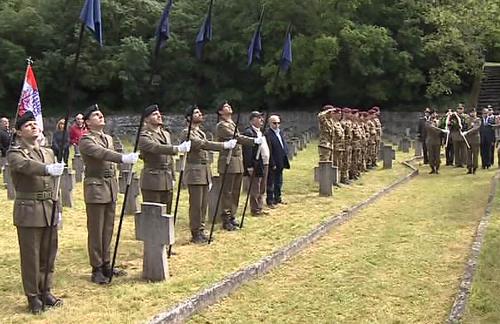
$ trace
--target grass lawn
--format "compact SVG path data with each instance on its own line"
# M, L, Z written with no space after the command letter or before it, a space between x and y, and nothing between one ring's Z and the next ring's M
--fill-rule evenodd
M217 229L214 242L209 246L200 246L189 244L190 236L187 221L187 192L183 191L176 233L177 242L174 248L178 254L171 259L169 264L172 277L169 281L161 283L148 283L141 280L142 262L142 243L134 239L134 222L132 216L125 219L117 263L128 271L128 277L114 278L112 286L102 287L89 282L90 267L88 263L87 248L86 218L81 184L77 184L74 194L76 207L64 210L64 228L60 233L60 246L57 258L54 293L64 299L64 307L48 311L40 316L33 316L27 313L26 301L22 289L19 266L19 256L16 233L12 223L12 201L7 201L5 189L0 189L1 200L0 207L4 212L0 224L0 289L2 296L0 307L0 323L11 323L41 322L49 323L128 323L142 321L188 297L238 269L251 263L281 247L300 235L304 235L323 220L364 199L410 172L398 162L392 170L379 170L370 172L353 186L335 190L334 197L318 198L318 185L314 183L312 169L317 163L317 144L311 144L292 161L292 169L285 172L284 198L289 204L272 211L272 215L262 218L246 218L244 231L227 233ZM398 153L398 159L410 157Z
M474 279L470 296L463 322L466 323L500 323L500 226L500 192L497 188L497 192L493 206L490 222L486 233Z
M435 323L444 323L453 303L478 222L484 212L491 181L495 170L481 171L475 176L465 175L464 169L443 167L441 176L429 175L427 167L421 169L421 175L360 212L354 219L336 229L294 258L265 276L246 285L229 297L192 318L191 323ZM493 322L499 323L499 276L500 262L497 255L499 244L500 221L496 220L489 237L492 249L488 259L490 263L484 270L490 273L479 290L488 288L487 299L494 295L495 302L480 304L487 305ZM496 215L500 207L497 202Z

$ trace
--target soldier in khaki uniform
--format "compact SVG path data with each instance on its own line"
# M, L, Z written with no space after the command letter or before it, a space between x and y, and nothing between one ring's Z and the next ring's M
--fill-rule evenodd
M342 108L343 117L341 123L342 127L344 130L344 146L345 150L343 156L342 166L341 173L341 183L346 184L350 184L349 178L349 172L351 164L352 150L352 130L351 113L351 109L347 108Z
M319 160L320 162L331 161L333 160L333 140L334 134L332 115L333 115L334 107L330 105L327 105L323 107L321 112L317 115L319 126L319 146L318 144Z
M339 108L334 108L332 117L333 147L333 165L336 166L339 173L341 172L343 163L343 157L345 150L344 129L343 129L340 121L342 117L342 110Z
M360 176L361 166L361 149L362 151L361 142L363 134L362 135L361 126L359 122L359 111L356 109L352 111L352 122L353 128L352 132L353 136L352 145L352 160L351 167L350 171L354 180L358 180Z
M90 262L92 269L91 281L98 284L107 284L112 270L114 276L125 275L124 271L119 271L110 267L110 246L113 232L118 188L115 169L115 163L121 163L136 164L138 157L138 153L122 154L115 152L111 136L104 134L105 119L99 108L95 105L86 110L84 120L89 131L79 142L80 152L85 165L84 194L84 199L86 206L88 238L88 250Z
M256 144L260 145L263 141L262 137L253 138L242 135L236 130L236 139L238 143L234 149L230 151L224 151L219 155L218 164L218 171L221 175L226 172L226 176L223 185L223 191L220 204L221 209L220 213L223 224L223 228L230 231L238 229L239 225L234 218L238 208L241 187L244 170L242 151L241 145L248 145L252 146ZM221 119L216 128L216 137L219 142L227 141L233 139L235 132L236 125L232 118L232 108L227 102L219 107L218 112ZM226 163L229 152L231 152L230 161L226 171Z
M431 170L430 174L439 174L439 169L441 161L440 157L441 145L442 145L441 141L442 133L446 134L450 131L442 129L438 127L438 122L436 114L432 111L430 120L426 122L426 145L428 152L429 163Z
M468 130L463 133L469 144L470 148L467 149L467 166L468 170L467 174L475 174L478 167L478 163L480 144L480 137L479 130L481 126L481 119L477 117L477 114L475 110L470 111L470 117L467 123Z
M380 119L380 108L376 106L371 109L372 111L373 109L374 113L373 121L375 125L376 134L375 139L375 159L373 163L371 164L375 167L377 167L377 162L380 150L380 146L382 137L382 125Z
M209 162L208 151L221 151L225 149L234 149L237 141L233 139L223 143L208 141L206 135L200 128L204 120L204 116L198 107L194 106L187 109L185 115L187 122L191 118L193 118L190 135L191 149L187 156L185 171L185 181L188 187L189 195L189 212L190 226L192 237L192 242L199 244L209 241L205 233L205 218L207 213L208 199L208 193L212 185L211 180L212 176ZM188 130L187 128L183 131L182 136L186 139Z
M58 247L58 238L57 225L59 212L57 212L54 227L50 228L54 194L54 179L50 176L60 176L64 168L64 163L56 163L52 150L39 146L37 141L39 130L35 118L31 112L27 112L18 119L15 126L17 140L16 145L11 147L7 156L11 174L16 193L13 215L14 224L17 228L18 239L20 250L21 272L24 291L27 297L30 311L35 314L39 314L42 310L42 301L49 307L62 305L62 301L51 294L53 279L54 265ZM43 292L47 259L50 254L47 290ZM49 231L52 231L52 239L49 243Z
M174 162L172 156L178 153L185 153L189 151L190 146L190 142L184 142L177 146L171 145L170 133L163 128L163 122L161 114L157 105L153 105L146 108L144 112L144 127L140 135L138 147L140 151L140 156L144 163L144 167L141 173L141 179L140 184L143 201L148 202L162 203L167 205L167 213L171 212L173 193L173 182L175 178L173 167Z

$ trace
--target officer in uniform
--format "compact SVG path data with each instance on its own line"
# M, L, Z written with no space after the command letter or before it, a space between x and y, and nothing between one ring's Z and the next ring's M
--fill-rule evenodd
M442 133L447 134L449 133L449 130L440 128L438 126L438 121L436 116L434 112L431 112L431 116L430 120L426 122L426 146L428 151L428 155L429 163L431 170L430 174L439 174L439 169L441 161L440 157L441 141Z
M189 198L189 214L191 234L193 243L200 244L208 241L205 231L205 218L207 213L208 199L208 193L211 188L212 184L211 180L212 176L209 162L208 151L221 151L235 148L237 141L232 139L223 143L208 141L206 135L200 128L204 120L204 116L198 107L194 106L187 109L185 115L187 122L192 118L191 132L189 139L191 143L191 149L187 155L185 170L185 182L188 186ZM187 138L188 129L187 128L182 132L182 137Z
M480 146L480 136L479 132L481 125L481 119L477 117L476 109L470 112L470 118L467 124L468 130L463 133L468 142L470 147L467 151L467 166L468 170L467 174L475 174L478 167L478 163Z
M223 185L223 191L220 204L221 208L221 218L223 222L223 228L229 231L237 230L239 225L236 221L235 217L238 207L241 187L244 170L243 162L242 149L241 145L247 145L252 146L255 144L260 145L264 139L261 137L253 138L241 135L237 129L235 134L236 123L232 120L232 107L227 103L225 103L218 108L218 113L221 119L216 128L216 137L219 142L227 141L233 139L234 134L238 144L233 150L223 151L219 154L218 165L218 171L221 175L226 173ZM229 152L231 154L229 163L226 167Z
M84 199L86 206L88 238L88 250L90 262L92 269L91 281L98 284L107 284L112 270L114 276L125 275L125 272L110 268L110 246L113 232L118 188L115 169L115 163L136 164L138 157L138 153L122 154L114 151L112 136L104 134L105 119L98 106L94 105L88 108L84 114L84 120L89 131L79 142L79 149L85 165L84 194Z
M148 106L144 111L144 127L140 134L138 147L140 151L140 156L144 163L144 167L141 173L141 178L140 185L143 201L148 202L162 203L167 205L167 213L171 212L173 193L173 182L175 179L175 174L173 168L173 160L172 155L189 152L190 146L190 142L184 142L177 146L173 146L171 143L170 133L163 128L163 121L162 116L157 105Z
M39 314L42 310L42 303L49 307L62 305L62 300L54 296L50 291L53 281L54 265L58 247L58 234L57 227L60 207L57 211L54 227L50 227L55 192L54 187L54 180L51 176L60 176L64 168L64 163L56 163L52 150L39 146L37 139L39 135L39 130L35 118L31 112L27 112L18 119L15 126L17 139L16 144L10 148L7 156L11 174L16 193L16 198L14 204L13 216L14 224L17 228L18 239L20 251L21 272L24 291L27 297L30 311L35 314ZM44 280L47 262L49 268L46 287L48 290L44 291ZM49 243L49 234L52 230L52 239Z

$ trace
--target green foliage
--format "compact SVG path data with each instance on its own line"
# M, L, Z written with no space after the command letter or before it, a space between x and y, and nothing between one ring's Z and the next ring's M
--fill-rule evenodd
M365 0L346 1L340 0L261 0L256 2L240 0L218 0L214 2L213 18L214 40L206 45L203 62L197 61L194 56L194 39L208 7L208 1L190 0L175 0L171 18L172 37L161 51L155 72L162 77L159 87L151 89L148 85L153 67L151 54L154 43L154 33L166 0L102 0L103 21L105 46L100 48L90 34L86 32L76 82L76 104L78 108L96 102L112 110L131 109L138 110L154 101L160 102L167 110L181 109L189 103L197 102L211 110L221 100L228 99L245 109L256 107L307 107L329 101L340 105L369 106L375 104L389 106L400 105L465 93L481 70L483 58L500 60L500 28L499 3L492 1L464 0L455 1ZM0 98L4 110L17 104L26 55L34 58L44 107L57 111L64 108L71 68L76 50L79 27L78 17L83 1L57 0L3 0L0 6ZM262 3L266 9L263 30L264 59L250 68L246 68L246 53L249 41L256 26ZM277 76L277 68L286 27L293 23L294 61L289 74Z

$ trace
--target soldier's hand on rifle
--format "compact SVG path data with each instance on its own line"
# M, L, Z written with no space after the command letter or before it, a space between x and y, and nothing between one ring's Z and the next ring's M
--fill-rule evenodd
M222 144L224 144L224 149L234 149L236 147L237 141L236 139L232 139L228 141L226 141Z
M261 145L263 142L263 138L264 137L260 136L256 138L254 138L254 144Z
M49 175L54 176L61 176L64 170L65 163L53 163L53 164L49 164L45 166L46 171Z
M139 155L139 153L129 153L127 154L123 154L122 157L122 163L130 164L134 164L137 162Z
M177 146L178 152L183 153L184 153L190 152L191 145L191 141L185 141L183 142Z

